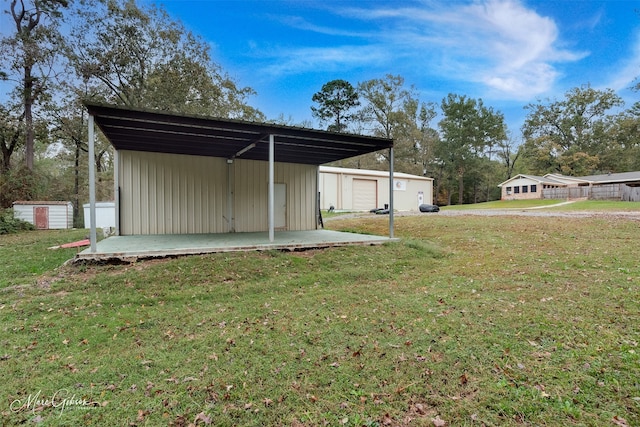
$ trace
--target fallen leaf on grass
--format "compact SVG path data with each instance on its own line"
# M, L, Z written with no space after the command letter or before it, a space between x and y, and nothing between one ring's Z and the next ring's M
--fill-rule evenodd
M205 425L210 425L211 423L211 418L202 412L195 417L194 424L197 424L198 421L202 421Z
M465 373L463 373L459 378L460 384L463 385L467 384L468 380L468 379Z
M140 422L144 421L145 417L151 413L147 410L138 410L138 415L136 420Z
M617 425L621 427L628 427L627 420L621 417L615 416L614 416L612 420L615 425Z
M436 416L436 418L432 418L431 420L434 426L437 427L441 427L446 426L446 421L442 420L439 416Z

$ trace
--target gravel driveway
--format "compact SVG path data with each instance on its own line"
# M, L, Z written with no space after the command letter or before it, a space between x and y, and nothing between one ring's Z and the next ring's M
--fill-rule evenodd
M542 208L514 209L476 209L454 210L442 210L437 213L424 213L416 211L411 211L395 212L394 217L415 216L430 216L434 215L449 216L466 216L470 215L479 216L523 216L546 217L590 218L613 218L635 220L640 220L640 211L560 211L548 210L549 206ZM380 215L365 213L352 213L324 219L324 221L330 221L334 219L343 219L357 217L379 217Z

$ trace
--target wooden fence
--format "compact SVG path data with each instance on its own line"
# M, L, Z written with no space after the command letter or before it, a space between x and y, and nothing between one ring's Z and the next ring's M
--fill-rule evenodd
M542 197L546 199L575 199L586 198L592 200L610 200L633 201L640 201L640 186L631 186L624 184L604 184L602 185L558 188L542 189Z

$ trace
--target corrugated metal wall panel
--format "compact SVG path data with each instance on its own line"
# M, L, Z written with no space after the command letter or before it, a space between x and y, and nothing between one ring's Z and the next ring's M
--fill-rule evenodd
M268 162L237 159L229 166L224 159L217 158L128 151L122 150L120 154L119 174L121 194L120 214L121 218L120 228L123 235L148 234L224 233L229 231L227 204L227 191L228 167L233 171L233 212L235 231L240 232L266 231L268 227ZM274 173L274 182L286 184L287 190L286 228L290 230L302 230L315 229L316 187L317 167L312 165L276 163Z
M234 165L234 180L235 184L234 203L235 228L237 232L247 232L264 231L268 229L268 163L264 162L247 160L235 160ZM282 163L275 163L274 168L274 182L286 184L287 192L286 229L291 230L308 230L316 228L315 219L315 202L317 170L317 166L309 165Z
M218 233L227 232L227 225L224 215L226 207L226 161L219 158L128 151L122 150L120 155L121 222L120 226L122 235L141 234L167 234Z
M267 183L268 177L268 163L264 162L245 160L237 160L233 162L234 183L235 185L233 202L234 204L233 211L235 222L235 230L238 232L247 232L264 231L268 229L268 217L267 195L268 187Z
M302 230L315 229L316 207L316 192L317 168L313 166L298 164L279 164L275 171L276 173L275 181L287 184L287 222L289 230Z

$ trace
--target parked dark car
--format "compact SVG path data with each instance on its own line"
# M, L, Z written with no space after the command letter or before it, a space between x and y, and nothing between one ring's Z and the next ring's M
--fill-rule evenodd
M420 212L439 212L440 208L436 205L425 204L421 204L419 207Z

